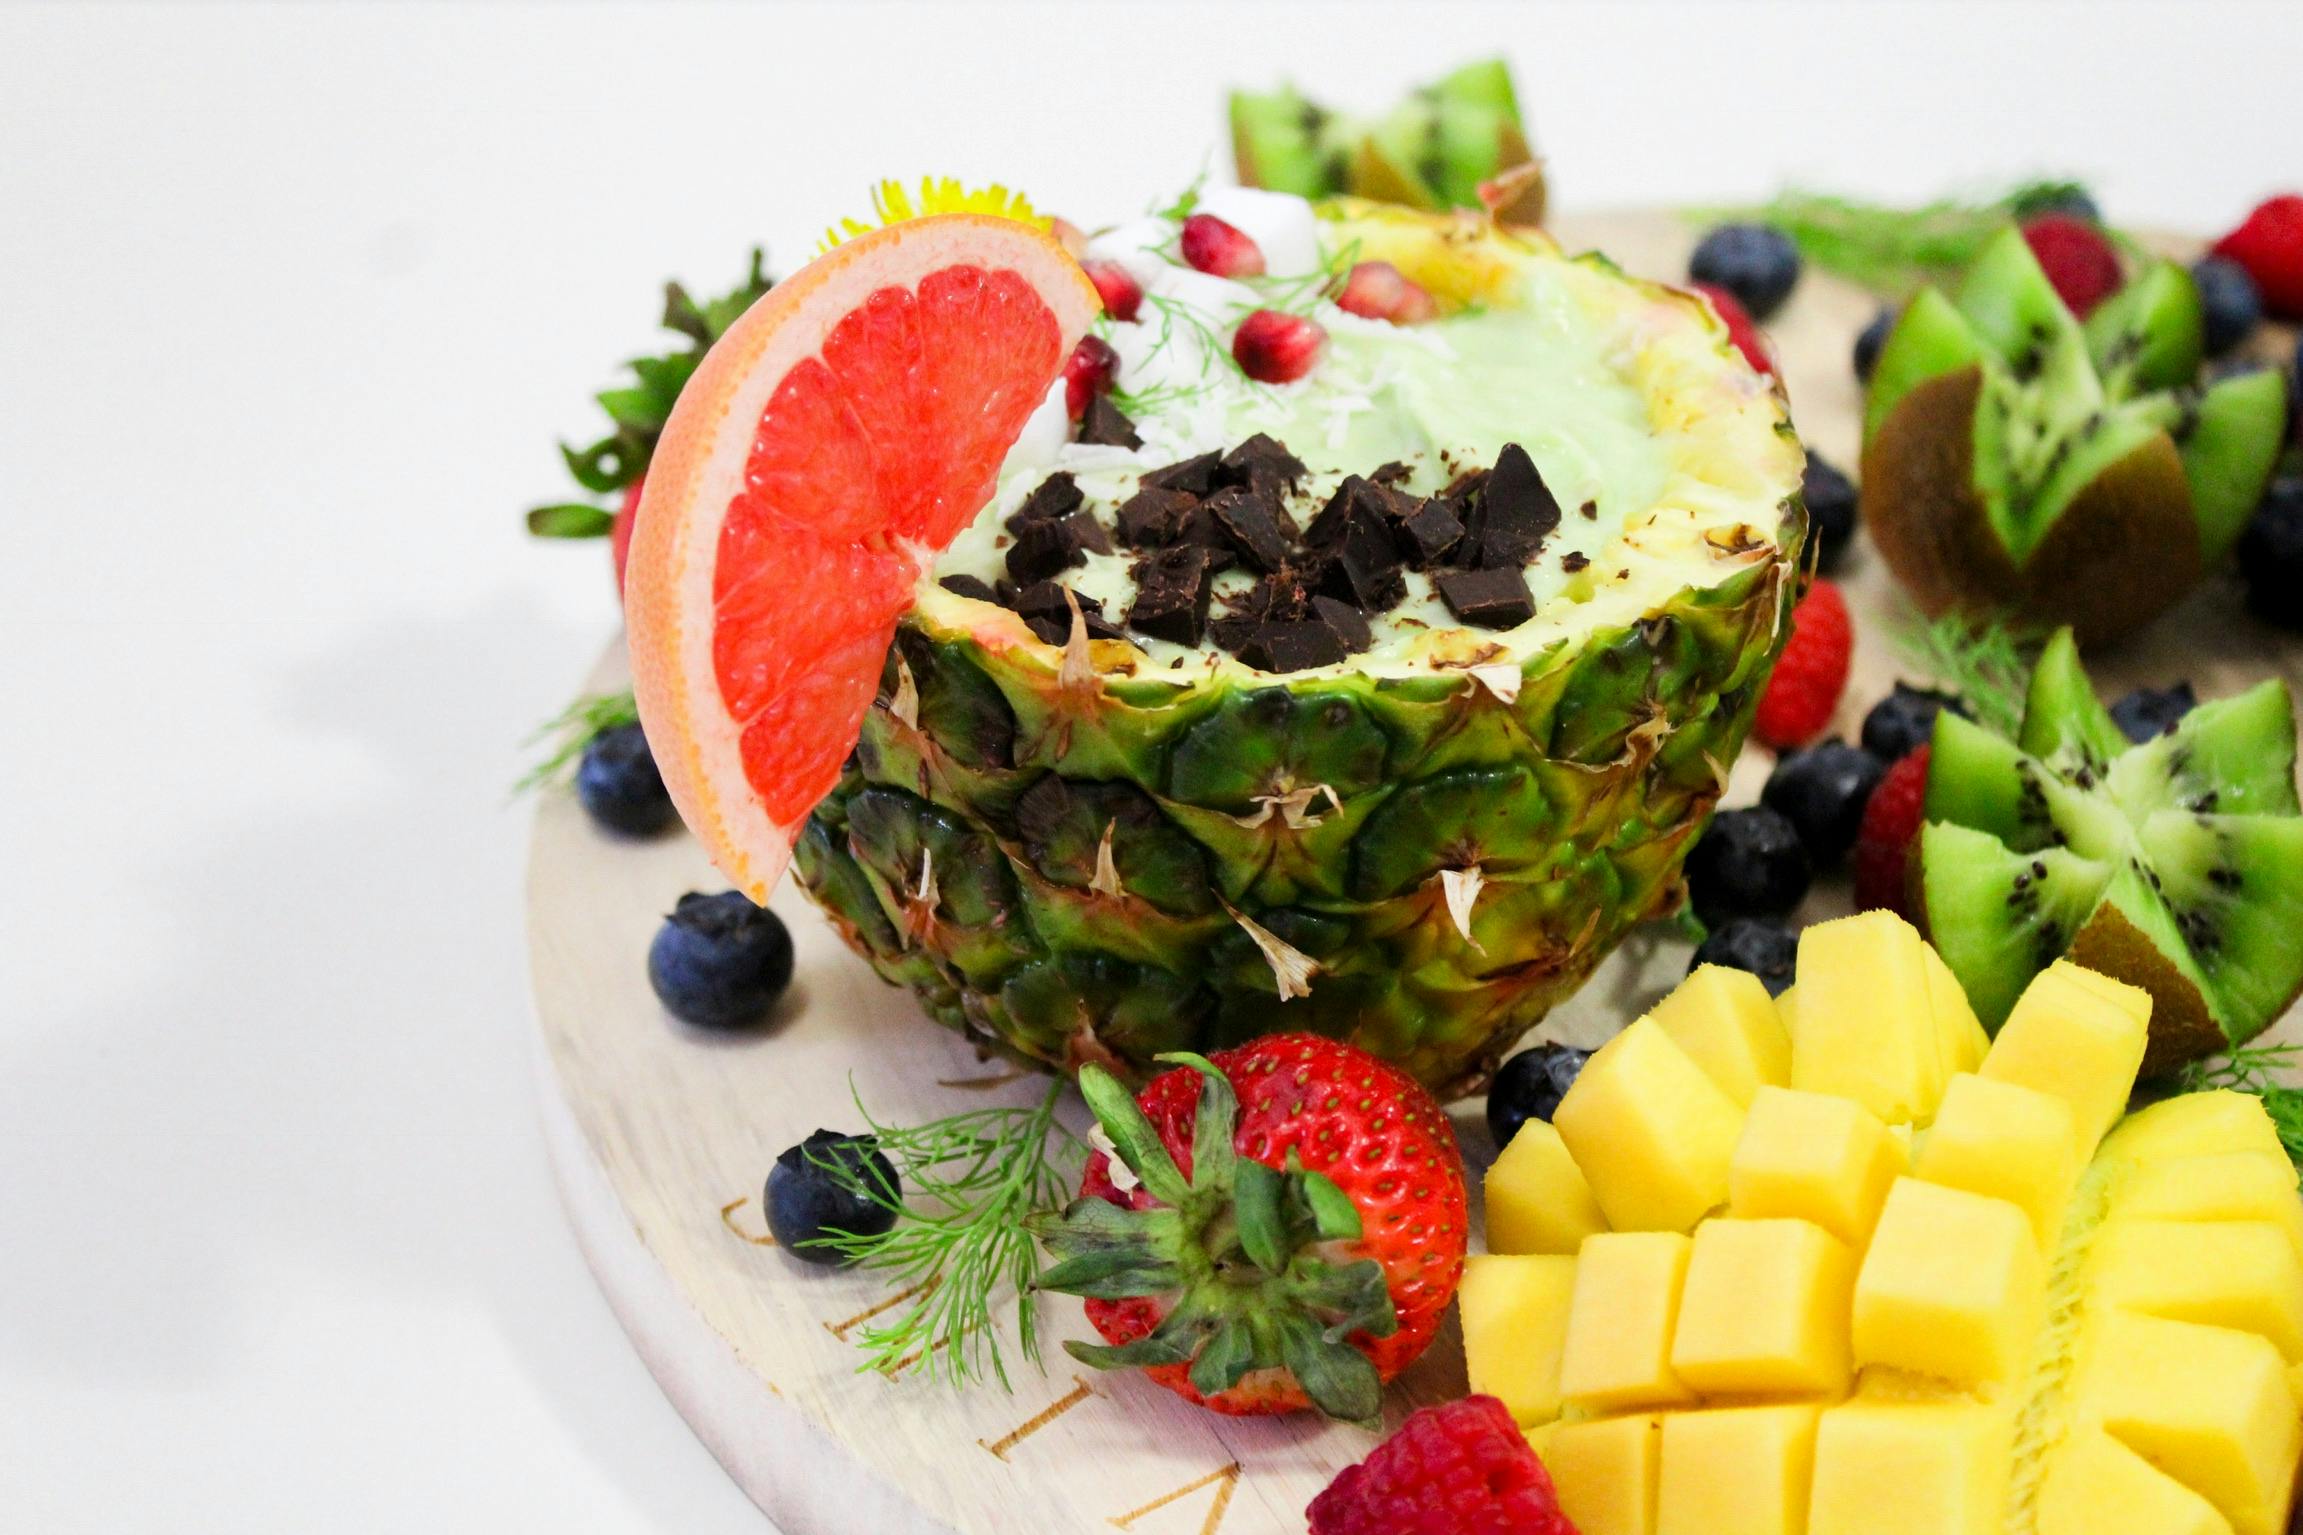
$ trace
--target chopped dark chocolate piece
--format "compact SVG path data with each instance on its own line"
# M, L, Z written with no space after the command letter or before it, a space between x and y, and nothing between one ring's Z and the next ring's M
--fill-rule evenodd
M1207 624L1207 635L1219 648L1235 654L1256 635L1265 621L1251 614L1233 612L1213 619Z
M1249 635L1237 652L1241 661L1260 670L1278 673L1292 672L1341 662L1347 653L1345 643L1336 631L1323 622L1307 620L1294 622L1263 622Z
M1220 477L1223 483L1261 489L1267 486L1274 490L1294 488L1306 472L1306 466L1281 443L1264 433L1256 433L1236 446L1222 458Z
M1014 542L1006 553L1006 569L1018 583L1027 585L1050 578L1060 571L1084 563L1086 551L1111 553L1109 540L1091 512L1081 511L1057 518L1040 518L1025 522L1015 529Z
M1421 502L1414 512L1399 522L1398 546L1412 568L1425 569L1442 562L1461 540L1465 531L1462 521L1444 500L1429 498Z
M1579 573L1591 564L1589 557L1580 551L1570 551L1562 555L1561 562L1563 570L1570 574Z
M1210 451L1146 473L1139 480L1140 488L1182 491L1196 497L1204 497L1214 489L1222 455L1220 451Z
M1277 569L1286 561L1296 529L1279 503L1275 492L1265 492L1228 486L1203 504L1219 525L1228 541L1255 568L1268 572Z
M1526 451L1517 444L1505 444L1484 484L1476 542L1471 554L1481 568L1522 569L1559 524L1561 511Z
M1598 508L1596 500L1587 499L1581 505L1579 509L1582 516L1588 519L1596 520L1598 513Z
M1120 447L1130 449L1140 448L1141 441L1132 421L1103 395L1097 394L1090 399L1080 422L1076 440L1082 444Z
M1118 533L1122 543L1135 548L1149 548L1169 545L1183 538L1191 514L1200 504L1195 496L1182 490L1147 486L1118 506L1116 517ZM1213 519L1203 519L1211 528Z
M1066 470L1052 474L1033 490L1006 521L1005 526L1011 535L1018 533L1022 523L1065 515L1077 510L1085 499L1072 474Z
M1404 482L1411 474L1410 467L1403 462L1395 460L1387 463L1370 472L1368 478L1378 485L1393 486Z
M987 602L996 602L1000 599L994 588L977 577L965 574L953 574L940 579L941 586L959 596Z
M1206 627L1213 571L1210 551L1198 545L1178 544L1134 565L1133 572L1138 588L1127 618L1130 626L1147 635L1185 646L1198 646Z
M1516 568L1443 571L1434 576L1434 586L1450 610L1465 624L1494 629L1513 628L1533 617L1534 605L1523 570Z
M1444 499L1456 504L1459 516L1482 489L1488 474L1488 470L1476 467L1464 470L1456 475L1441 493Z
M1392 553L1382 564L1370 564L1349 551L1338 551L1325 568L1318 585L1322 592L1351 604L1370 614L1386 613L1403 599L1406 590L1396 555Z
M1312 598L1312 618L1335 633L1348 653L1367 650L1372 642L1372 635L1367 615L1357 608L1331 597L1322 595Z
M1054 580L1042 580L1016 591L1011 606L1039 638L1048 643L1059 645L1068 642L1071 626L1070 607L1066 600L1067 588ZM1104 618L1100 601L1093 597L1070 592L1077 602L1090 638L1125 639L1124 631Z

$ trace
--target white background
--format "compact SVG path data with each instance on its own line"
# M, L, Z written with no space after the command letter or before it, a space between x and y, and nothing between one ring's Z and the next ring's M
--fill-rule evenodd
M2117 220L2223 228L2265 191L2303 183L2303 9L2291 4L1382 6L619 8L0 8L0 1526L30 1531L745 1531L763 1527L653 1389L595 1293L556 1210L534 1122L518 886L526 817L506 799L528 729L564 701L616 622L600 546L531 546L517 513L565 490L552 442L596 430L586 396L651 334L661 278L725 287L756 238L788 269L876 175L1002 177L1083 223L1126 214L1188 179L1219 144L1221 85L1295 75L1335 102L1369 107L1473 54L1508 52L1564 206L1717 199L1761 193L1787 178L1910 198L2050 170L2090 178Z

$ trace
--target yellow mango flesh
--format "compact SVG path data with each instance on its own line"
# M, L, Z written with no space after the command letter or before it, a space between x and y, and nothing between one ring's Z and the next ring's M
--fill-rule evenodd
M1560 1408L1561 1362L1574 1290L1576 1258L1550 1255L1475 1255L1468 1259L1458 1293L1471 1391L1497 1397L1522 1425L1540 1424L1556 1418Z
M1651 1017L1636 1021L1592 1056L1555 1111L1552 1121L1576 1164L1582 1169L1610 1226L1616 1230L1685 1231L1727 1198L1729 1165L1744 1112Z
M1489 1252L1500 1254L1575 1254L1585 1237L1609 1228L1596 1198L1554 1124L1531 1118L1517 1131L1488 1174L1484 1184L1485 1224Z
M1587 1066L1553 1133L1532 1125L1498 1163L1490 1225L1539 1252L1475 1262L1465 1284L1464 1328L1474 1384L1504 1396L1545 1459L1583 1535L2282 1535L2303 1441L2303 1209L2295 1169L2259 1099L2236 1091L2182 1095L2122 1118L2149 1018L2145 994L2065 965L2042 974L1988 1046L1932 953L1895 919L1874 917L1809 930L1796 991L1774 1000L1791 1059L1774 1066L1765 1017L1742 982L1693 978ZM1887 994L1898 977L1912 985L1909 1007Z

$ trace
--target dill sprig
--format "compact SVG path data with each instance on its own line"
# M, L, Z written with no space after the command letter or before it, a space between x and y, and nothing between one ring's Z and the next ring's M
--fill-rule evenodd
M2281 1079L2303 1064L2303 1045L2242 1045L2223 1057L2186 1064L2179 1080L2185 1093L2225 1089L2251 1093L2261 1099L2291 1160L2303 1166L2303 1089Z
M2031 668L2025 640L2001 623L1978 621L1952 612L1930 621L1913 620L1900 628L1898 642L1909 664L1926 673L1931 681L1962 696L1978 723L2012 740L2019 733Z
M525 793L561 779L595 737L609 729L637 722L639 717L633 692L625 691L581 697L530 735L528 745L551 742L549 753L514 785L514 793Z
M862 1268L885 1271L915 1296L892 1320L863 1327L854 1338L867 1357L859 1368L893 1374L916 1365L954 1386L990 1378L1012 1390L995 1316L996 1297L1004 1289L1014 1292L1017 1341L1023 1358L1037 1366L1041 1359L1033 1280L1039 1265L1027 1218L1063 1207L1076 1180L1076 1138L1054 1119L1066 1083L1058 1078L1034 1106L979 1109L911 1128L882 1125L857 1101L869 1134L896 1169L906 1192L896 1196L843 1161L811 1154L810 1161L852 1193L898 1214L894 1227L875 1236L836 1232L819 1240Z
M1897 298L1924 283L1943 279L1968 267L1992 235L2012 221L2085 191L2077 182L2040 180L2021 184L2000 195L1979 200L1944 198L1916 207L1901 207L1792 187L1759 205L1693 210L1691 216L1702 222L1740 221L1763 222L1784 231L1810 263L1885 295Z

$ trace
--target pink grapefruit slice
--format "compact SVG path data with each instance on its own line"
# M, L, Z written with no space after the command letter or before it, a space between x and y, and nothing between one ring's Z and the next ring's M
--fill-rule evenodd
M651 460L631 542L624 605L640 717L673 801L720 871L761 902L781 876L808 811L835 784L876 690L886 652L922 571L991 499L999 466L1101 303L1093 283L1055 240L1026 224L990 216L951 213L900 223L839 245L769 291L712 349L680 396Z

